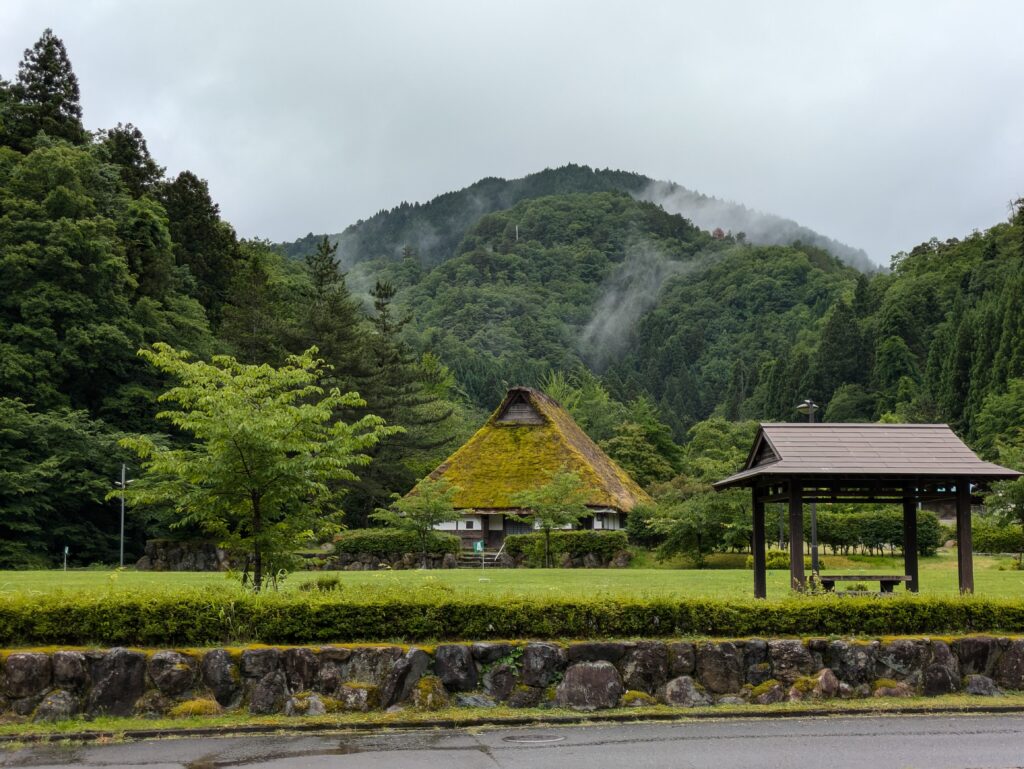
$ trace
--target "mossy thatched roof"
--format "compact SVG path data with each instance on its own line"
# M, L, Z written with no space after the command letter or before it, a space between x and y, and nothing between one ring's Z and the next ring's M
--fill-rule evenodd
M595 443L584 432L558 403L540 391L524 387L511 388L502 403L483 426L466 443L429 475L431 479L443 478L459 488L454 501L459 509L514 509L512 495L542 486L556 473L563 469L577 473L589 491L588 505L630 511L639 503L651 501L646 492ZM506 413L515 413L516 409L529 412L527 405L533 409L524 419L510 421Z

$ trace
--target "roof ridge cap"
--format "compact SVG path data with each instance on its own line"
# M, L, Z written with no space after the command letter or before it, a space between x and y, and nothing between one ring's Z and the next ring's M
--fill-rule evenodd
M917 429L924 428L941 428L953 430L948 424L942 423L885 423L863 422L856 423L846 422L837 422L833 423L823 422L763 422L758 425L763 428L769 427L818 428L876 428L880 429L913 428Z

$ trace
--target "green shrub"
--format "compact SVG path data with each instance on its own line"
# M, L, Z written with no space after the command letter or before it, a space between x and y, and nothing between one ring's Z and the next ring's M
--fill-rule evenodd
M326 592L340 590L342 586L341 581L339 577L318 577L315 579L306 581L299 584L299 590L304 592L317 591Z
M625 531L576 530L559 530L551 532L551 551L556 563L559 557L566 554L574 558L581 558L588 554L593 554L605 562L611 560L616 553L627 548L629 542ZM525 556L527 563L539 566L543 560L544 538L540 532L520 535L510 535L505 538L505 551L513 557Z
M653 549L662 545L666 538L664 533L656 531L651 524L651 517L657 509L655 505L640 505L627 515L626 524L626 530L630 544L649 549Z
M335 552L357 555L369 554L379 557L421 552L421 546L418 536L413 532L390 528L352 529L341 534L335 542ZM462 543L457 536L441 532L433 532L429 539L428 553L458 553Z
M923 556L933 556L945 542L943 528L939 521L938 517L933 511L919 510L917 514L917 545L918 553Z
M984 632L1024 633L1024 603L1018 600L900 595L885 598L838 596L792 597L778 603L751 599L594 598L533 596L495 600L473 594L391 594L328 592L252 594L204 589L174 595L137 592L79 595L68 592L39 595L0 594L0 648L20 646L87 645L160 647L255 642L277 644L301 644L531 638L715 637L937 634Z
M1024 531L1019 525L1002 525L983 519L974 518L972 529L973 552L991 553L1018 553L1024 550Z
M940 530L940 536L942 544L951 541L955 543L957 538L956 529L954 525L941 523L939 524Z
M903 540L903 514L900 508L882 508L851 513L820 509L817 514L819 543L830 548L835 552L847 553L856 548L866 549L872 552L884 552L886 548L901 549ZM932 556L945 540L937 515L932 511L920 510L917 516L917 531L918 551L921 556ZM804 526L805 540L810 540L809 519Z
M766 552L766 568L769 570L789 570L790 566L790 559L788 551L770 550ZM753 555L748 555L745 560L745 568L753 570ZM805 571L811 570L811 558L808 556L804 556L804 565ZM824 559L819 558L819 568L824 569L826 566Z

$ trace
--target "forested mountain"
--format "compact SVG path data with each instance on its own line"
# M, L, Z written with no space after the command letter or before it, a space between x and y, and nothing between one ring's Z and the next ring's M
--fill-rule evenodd
M824 236L791 220L749 209L742 205L711 197L670 182L658 181L637 173L569 164L510 180L488 177L460 190L443 194L423 204L406 202L351 225L342 232L328 236L332 243L339 244L343 267L349 268L366 260L397 259L405 247L415 248L424 266L432 266L452 256L465 234L483 215L510 208L523 200L571 193L624 192L637 199L656 203L669 212L681 215L709 231L744 233L746 240L755 244L787 245L797 240L827 250L849 264L865 271L875 269L865 252ZM282 244L285 253L296 258L310 253L323 236L310 234L293 242Z
M54 564L69 546L71 563L111 562L118 554L118 505L105 499L129 454L118 443L127 432L156 434L162 442L182 441L180 434L160 434L156 396L170 384L135 354L158 340L201 357L230 353L245 362L281 365L288 355L315 346L334 373L329 385L359 390L368 404L345 419L371 412L407 429L376 447L373 463L348 492L346 511L356 524L394 492L406 490L471 428L473 410L452 396L454 381L436 357L411 349L400 336L404 323L391 312L392 289L381 285L368 312L350 297L333 248L324 243L303 261L289 260L263 242L240 240L221 216L204 179L187 170L170 179L150 155L142 131L130 124L90 133L82 125L78 83L63 43L49 29L25 55L14 82L0 81L0 567ZM175 520L168 511L131 510L127 520L128 558L138 558L145 538L171 532Z
M169 385L135 353L159 340L201 358L227 353L244 362L277 365L314 345L331 368L329 385L360 392L367 406L335 415L344 421L372 413L406 429L378 445L343 502L349 525L365 525L369 513L405 491L474 430L510 384L538 385L566 406L585 430L644 485L677 494L721 471L747 439L751 419L797 419L792 406L808 396L823 405L827 421L948 421L988 457L1024 464L1024 210L1016 204L1008 222L946 242L929 241L893 258L891 271L864 274L843 261L854 257L826 239L783 227L771 232L795 234L793 242L758 244L741 232L711 232L655 202L647 176L569 166L514 180L488 179L420 206L405 205L348 228L338 242L312 236L285 246L239 238L220 213L200 175L187 170L170 179L149 152L141 130L129 124L91 133L82 126L77 81L62 42L48 30L25 57L14 82L0 81L0 567L54 564L68 545L72 563L111 562L117 554L117 506L104 499L127 456L117 443L126 432L154 434L168 445L183 439L155 422L156 396ZM147 536L186 534L165 511L131 510L128 519L128 558L137 557ZM728 444L728 457L711 456Z

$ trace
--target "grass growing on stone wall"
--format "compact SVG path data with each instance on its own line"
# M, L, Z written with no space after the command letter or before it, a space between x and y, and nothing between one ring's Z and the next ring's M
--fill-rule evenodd
M446 708L431 711L408 707L398 712L340 713L318 717L256 716L239 713L184 718L100 717L91 719L75 718L50 724L36 723L14 717L0 719L0 749L18 749L29 739L43 738L57 740L80 735L101 735L112 741L122 740L133 731L166 731L169 736L179 730L214 729L227 734L240 727L264 726L268 731L315 727L325 730L354 730L370 728L398 728L439 721L458 726L491 725L499 728L503 722L520 723L524 720L539 723L569 719L596 723L613 718L659 719L679 721L700 717L745 716L749 717L826 712L838 715L878 715L897 712L903 713L944 711L966 714L992 708L1010 708L1024 710L1024 692L983 698L957 694L928 697L898 698L875 698L818 702L779 703L770 705L719 705L688 709L659 705L610 709L588 714L566 709L525 709L500 706L492 708Z

